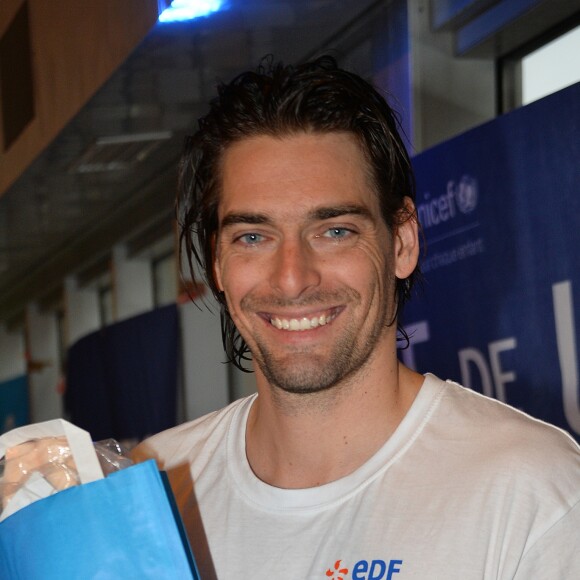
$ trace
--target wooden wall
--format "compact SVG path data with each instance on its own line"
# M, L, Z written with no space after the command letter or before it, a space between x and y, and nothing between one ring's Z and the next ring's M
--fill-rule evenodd
M0 0L0 39L4 35L14 17L26 1L28 5L35 115L31 121L7 149L3 150L4 139L0 139L0 196L4 193L45 147L49 145L63 128L122 63L144 38L157 21L157 0Z

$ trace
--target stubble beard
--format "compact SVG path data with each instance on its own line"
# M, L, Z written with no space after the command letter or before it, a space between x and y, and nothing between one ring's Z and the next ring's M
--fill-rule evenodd
M344 383L365 365L370 358L383 334L389 325L389 309L384 305L380 305L377 312L377 317L370 329L350 327L344 329L328 354L318 354L308 349L297 347L279 355L269 348L267 343L256 336L253 342L252 353L257 364L270 385L284 392L300 395L311 394L329 390L338 385ZM351 308L361 304L361 297L359 293L350 288L338 293L319 293L300 302L300 306L335 303L347 303ZM270 307L281 306L280 300L266 305L262 301L259 308L250 300L253 309L268 311Z

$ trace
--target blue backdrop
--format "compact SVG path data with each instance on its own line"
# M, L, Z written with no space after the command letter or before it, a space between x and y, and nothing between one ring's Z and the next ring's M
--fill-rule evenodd
M580 416L578 368L578 339L580 335L580 83L556 94L508 114L414 157L417 180L417 205L426 243L426 253L423 259L424 291L413 299L405 311L403 321L413 334L412 347L401 354L404 360L422 372L430 371L499 399L580 436Z
M179 360L179 326L177 306L172 304L108 326L77 341L68 351L67 364L67 386L65 394L65 406L72 422L89 432L94 440L106 439L112 437L119 440L130 439L140 439L173 426L177 423L177 391Z

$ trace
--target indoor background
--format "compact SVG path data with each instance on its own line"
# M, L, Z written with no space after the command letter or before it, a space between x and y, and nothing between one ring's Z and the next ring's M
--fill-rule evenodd
M579 162L580 6L576 0L212 0L172 3L168 0L2 0L0 14L0 433L18 425L65 416L88 429L95 438L137 439L175 423L200 416L254 390L252 377L224 364L218 312L200 280L180 278L173 203L178 160L184 136L193 131L218 83L257 65L266 54L290 64L328 53L378 86L398 112L418 174L418 202L426 233L424 298L407 314L415 345L401 356L421 372L434 371L508 402L580 436L577 330L580 324L580 263L577 253ZM435 339L447 322L457 327L458 343ZM472 237L443 252L437 244L470 230ZM559 209L557 219L549 217L533 195ZM500 284L491 282L498 262L506 269ZM531 193L546 175L550 192ZM508 220L509 237L496 224L499 215ZM188 292L200 296L202 308L189 303ZM558 266L552 280L544 269L548 262ZM464 221L446 231L455 212ZM501 192L507 174L517 182ZM446 305L453 288L462 294ZM474 222L476 200L480 200L481 214ZM494 319L493 329L478 321ZM447 356L449 366L436 363Z

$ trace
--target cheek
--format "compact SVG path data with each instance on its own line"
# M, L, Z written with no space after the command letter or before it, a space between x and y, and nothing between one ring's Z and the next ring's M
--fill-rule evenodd
M241 300L254 289L259 280L259 274L260 270L257 264L257 260L245 259L232 256L227 256L219 262L219 270L218 274L221 285L221 289L225 292L226 298L230 311L236 310Z
M352 260L353 268L357 271L361 281L366 278L372 285L373 280L382 286L393 277L394 258L389 250L382 250L383 245L375 244L366 244L358 249L358 255ZM386 239L383 243L385 248L390 248Z
M393 271L394 261L392 257L389 253L381 253L372 247L371 251L365 252L364 258L360 256L358 271L353 273L353 281L358 281L361 289L365 292L367 299L367 307L370 309L385 309L389 312L394 301L395 283L395 276Z

